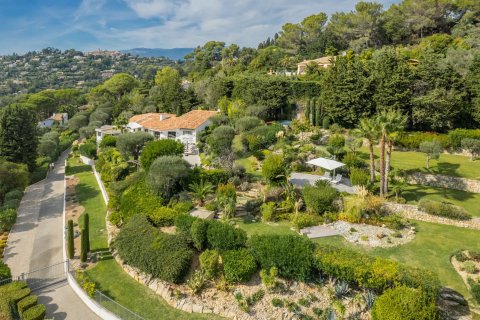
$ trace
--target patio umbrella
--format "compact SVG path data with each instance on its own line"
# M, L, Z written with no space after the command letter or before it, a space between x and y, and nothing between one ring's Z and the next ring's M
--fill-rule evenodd
M321 157L311 160L306 163L309 164L323 168L329 171L333 171L335 176L335 169L336 169L340 167L345 166L345 164L337 161Z

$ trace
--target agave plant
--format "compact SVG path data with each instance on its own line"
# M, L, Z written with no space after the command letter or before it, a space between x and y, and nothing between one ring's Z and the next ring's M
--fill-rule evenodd
M365 304L365 310L367 311L371 309L374 303L375 299L375 297L372 291L368 291L362 296Z
M202 180L198 183L193 183L189 185L190 192L189 193L192 198L201 206L203 206L207 197L214 192L214 186L209 182L205 182Z
M348 283L344 281L341 281L337 283L334 288L335 296L338 299L340 299L346 295L350 292L350 288Z

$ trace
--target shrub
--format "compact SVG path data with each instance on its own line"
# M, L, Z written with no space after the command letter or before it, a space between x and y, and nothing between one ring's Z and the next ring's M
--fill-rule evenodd
M172 226L174 223L176 216L178 216L178 212L176 210L166 207L163 206L156 209L152 212L147 213L147 216L149 220L153 225L157 227Z
M88 142L79 146L79 151L82 156L92 159L95 159L96 157L96 147L95 143Z
M196 249L200 251L206 246L208 225L209 225L208 221L202 219L198 219L194 221L193 222L191 226L191 236L193 244Z
M172 235L163 233L151 226L144 216L137 215L131 218L129 222L123 227L115 240L114 245L120 256L126 263L162 280L170 282L179 283L188 271L190 267L193 254L192 249L189 248L187 239L184 234L178 234Z
M299 236L291 235L254 235L247 241L247 246L250 250L262 269L269 269L273 267L277 268L280 276L291 279L302 280L307 280L310 276L311 270L313 265L312 263L313 243L307 239Z
M476 281L471 278L468 278L467 281L470 287L470 291L473 297L477 303L480 303L480 284L477 279L477 281Z
M230 218L234 216L236 208L236 203L237 199L235 186L231 182L226 184L220 184L217 189L216 194L216 201L219 207L224 213L227 218Z
M446 217L451 219L462 220L466 220L471 219L471 215L462 208L457 206L452 205L448 203L435 201L426 199L422 199L419 201L418 208L423 211L429 214L434 215Z
M177 230L177 232L183 233L190 234L191 227L194 221L199 219L188 214L181 214L177 216L176 215L174 222L174 224Z
M263 223L264 222L274 221L275 207L275 203L273 202L268 202L261 205L260 210Z
M275 267L271 267L268 271L264 269L263 268L260 272L260 276L262 281L262 284L266 286L269 290L275 289L276 288L278 284L277 277L278 273L278 269Z
M148 171L151 165L158 157L165 156L179 156L183 155L184 149L184 145L180 142L175 140L169 139L160 139L162 140L151 141L146 144L141 153L140 160L142 167Z
M462 140L467 138L472 139L480 139L480 129L476 129L472 130L468 129L457 129L449 131L448 136L450 138L452 147L458 150L461 146L461 142Z
M156 159L151 165L147 177L147 183L154 194L161 195L168 199L179 189L180 182L189 175L189 165L183 158L176 156L164 156Z
M189 287L193 294L196 294L200 293L204 286L206 281L206 278L202 271L196 270L194 274L192 275L190 279L187 280L187 286Z
M138 214L147 215L154 212L157 208L161 207L163 202L161 198L157 197L146 185L142 176L134 182L129 181L130 176L126 181L128 186L120 195L118 211L122 219L126 222L133 216Z
M282 300L278 298L272 298L272 302L271 300L273 306L278 308L282 308L284 307L284 303L283 300Z
M283 156L276 154L270 154L264 161L262 165L262 173L263 177L268 181L266 182L272 183L280 181L285 179L284 174L285 176L285 165L283 160Z
M20 300L17 304L17 309L20 316L22 316L23 315L24 311L38 304L38 297L35 295L30 295Z
M237 250L228 250L221 254L222 258L224 273L225 277L227 281L233 283L244 282L248 281L255 272L257 268L256 264L255 259L249 251L245 249L241 249Z
M263 121L257 117L251 116L247 116L239 119L235 122L235 127L236 131L240 133L251 130L261 125L262 125Z
M478 271L476 267L476 264L472 261L465 261L461 266L461 268L462 270L468 272L466 273L472 274L476 273Z
M311 214L307 214L297 213L299 214L294 214L292 219L291 221L294 226L297 230L301 230L301 229L317 225L321 222L321 218L317 215Z
M357 186L368 186L370 183L370 174L368 170L356 168L352 168L350 171L350 180L352 185Z
M203 273L207 279L211 279L215 277L217 274L219 270L219 252L216 250L210 250L206 249L199 257L200 267Z
M325 129L329 129L330 125L330 118L327 116L325 116L322 121L322 128Z
M4 262L0 260L0 280L11 278L11 271L9 267Z
M15 222L17 216L16 214L16 210L11 208L0 211L0 233L5 231L9 231Z
M18 199L13 199L6 201L3 203L2 210L15 209L17 209L18 208L20 204L20 200Z
M418 290L402 286L397 288L387 290L375 300L371 313L373 320L395 320L399 319L406 320L431 320L438 319L438 315L436 309L435 300L433 300L422 292Z
M23 319L26 320L41 320L45 319L46 309L45 305L39 304L38 304L26 310L23 314Z
M207 242L209 247L213 249L222 250L231 250L240 248L244 247L246 242L247 236L244 230L235 228L228 224L214 220L209 222L207 233Z
M4 201L15 200L21 200L23 196L23 191L19 190L13 190L11 191L10 191L5 194Z
M235 130L229 126L219 126L213 130L210 136L208 136L206 141L210 148L213 154L218 155L227 153L231 151L233 138L235 137Z
M12 304L13 305L17 305L17 303L21 300L25 298L31 294L31 290L27 287L22 289L16 290L11 292L10 297Z
M449 136L445 134L440 134L432 132L404 132L399 135L395 144L398 146L411 150L418 149L423 142L437 140L440 144L443 149L446 149L451 147L452 142Z
M308 185L303 188L302 193L307 209L308 213L322 214L327 211L331 211L333 208L333 204L334 200L338 197L338 191L334 188L327 184L312 186Z
M116 140L117 140L115 136L108 135L103 137L99 145L100 148L116 147Z
M269 125L259 126L249 131L243 133L241 137L242 143L247 150L253 152L259 150L266 149L277 141L277 133L284 130L283 126L278 124Z
M471 154L471 159L474 160L480 153L480 139L476 139L466 138L464 139L462 139L461 144L462 148L469 151Z
M454 255L457 261L462 262L464 262L468 260L468 256L461 250L460 250L456 252L455 251Z

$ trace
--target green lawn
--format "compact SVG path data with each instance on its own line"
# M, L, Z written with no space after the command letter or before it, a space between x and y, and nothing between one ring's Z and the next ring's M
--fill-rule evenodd
M147 319L178 319L182 320L211 319L223 319L213 315L191 314L178 310L168 305L162 298L155 294L151 290L137 282L122 270L114 259L99 261L95 267L86 272L92 280L97 283L98 289L119 303ZM90 216L90 232L91 246L92 250L105 250L107 247L107 236L105 222L105 218L106 208L99 188L90 166L82 164L77 157L68 159L68 166L66 170L67 175L74 174L81 180L76 189L78 198L80 202L86 209ZM125 318L122 313L118 313L120 309L114 306L110 303L105 303L105 307Z
M261 178L262 176L262 172L258 170L254 169L253 162L257 160L252 156L249 157L245 158L242 158L235 160L236 163L242 166L246 169L246 172L250 174L256 178Z
M292 227L288 221L283 221L272 223L267 224L260 221L254 222L250 219L245 219L235 218L234 220L237 225L242 229L246 231L248 236L255 234L297 234L296 232L290 229Z
M426 170L426 157L424 153L411 151L406 152L402 151L394 151L392 155L392 167L405 170L411 170L424 172L426 173L439 174L476 179L480 179L480 161L471 161L469 157L461 156L457 155L441 154L439 160L430 160L430 170ZM360 156L368 162L369 156L367 148L361 148ZM379 149L375 148L376 159L378 159Z
M106 207L102 195L92 171L91 167L80 162L79 158L69 158L66 172L67 176L73 174L81 180L76 187L76 195L82 206L86 207L84 212L89 214L90 224L90 246L92 251L97 250L107 250L108 246L107 239L107 234L105 226L105 217ZM79 219L79 223L80 227L83 227L83 214Z
M475 217L480 217L480 193L473 193L457 190L419 185L408 185L401 195L406 199L408 203L415 204L422 198L438 201L445 201L450 202L458 206L462 207Z
M315 239L315 243L325 243L356 248L359 250L366 251L375 256L386 258L390 258L409 265L426 268L437 273L443 285L453 288L471 299L471 297L461 278L456 272L449 261L451 254L457 250L462 249L480 250L479 231L437 224L422 222L416 222L418 232L415 239L409 243L404 245L391 248L385 248L365 249L365 247L356 246L348 242L341 236L325 238Z

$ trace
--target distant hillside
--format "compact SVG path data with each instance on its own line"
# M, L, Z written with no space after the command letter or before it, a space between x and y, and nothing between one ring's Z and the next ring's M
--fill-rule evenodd
M154 48L132 48L134 49L125 50L121 51L124 53L128 53L132 55L137 55L141 57L166 57L175 60L183 59L184 56L194 50L194 48L174 48L170 49Z

